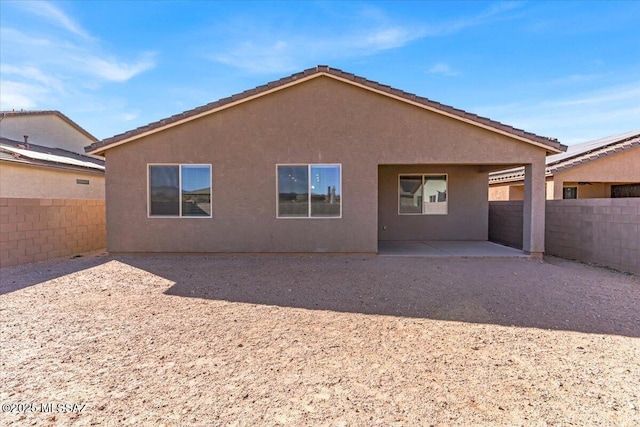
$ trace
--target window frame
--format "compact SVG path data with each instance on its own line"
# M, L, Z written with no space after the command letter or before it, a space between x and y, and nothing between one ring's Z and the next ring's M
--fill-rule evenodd
M342 196L342 182L343 178L342 173L342 163L277 163L275 167L276 205L275 207L276 211L276 219L295 220L323 219L342 219L342 214L343 203ZM280 216L279 209L280 196L279 187L279 175L278 168L281 166L306 166L308 175L308 198L307 202L308 206L308 216ZM311 204L312 200L311 193L311 166L337 166L339 169L339 180L340 210L339 216L311 216Z
M449 201L449 180L448 173L431 173L398 173L397 186L397 197L396 201L397 205L397 211L398 215L407 215L414 216L418 215L422 216L427 215L427 216L440 215L449 215L448 203ZM447 205L446 208L446 213L428 213L424 212L424 179L429 176L445 176L446 189L447 193L446 201ZM400 182L401 177L405 177L406 176L419 176L422 178L423 194L423 200L420 207L421 213L401 212L400 207L401 207L400 200L402 189Z
M198 163L147 163L147 218L197 219L209 219L213 218L213 181L212 164ZM179 215L151 215L151 203L150 172L152 166L178 166L178 179L179 201ZM182 210L182 199L183 195L182 190L182 166L207 166L209 170L210 206L210 214L207 216L200 215L188 216L184 216Z

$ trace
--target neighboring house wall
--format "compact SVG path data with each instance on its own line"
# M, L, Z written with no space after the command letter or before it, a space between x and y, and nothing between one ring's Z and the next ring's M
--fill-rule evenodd
M512 184L494 185L489 188L488 199L492 201L505 200L524 200L524 184L520 183L518 184Z
M0 197L15 198L45 198L68 199L105 199L105 179L103 173L91 173L67 169L59 169L5 161L1 163L0 182ZM90 184L78 184L77 179L88 180Z
M379 166L379 198L378 203L379 217L378 240L488 240L488 208L486 180L489 174L479 172L477 166L426 165L390 166ZM448 174L448 186L447 215L398 215L398 174L425 174ZM472 218L468 212L477 212Z
M66 149L70 151L83 154L84 147L95 141L75 128L63 119L55 114L26 114L24 115L10 115L2 118L0 122L0 136L19 141L24 141L24 135L29 135L28 142L34 144L50 147Z
M524 185L521 181L518 183L492 184L489 188L489 201L519 201L524 200ZM545 194L546 200L550 200L553 199L554 191L554 182L549 176L546 181Z
M578 186L578 198L609 198L611 194L611 183L640 183L640 146L615 154L558 172L553 176L554 186L554 199L562 199L562 186ZM581 182L590 182L594 185L576 185Z
M553 255L608 266L619 270L640 274L640 198L622 198L617 199L553 200L547 201L546 212L546 254ZM490 202L489 219L489 235L491 240L517 247L522 244L517 237L522 234L522 202L513 201L509 202Z
M253 100L109 149L106 154L108 171L106 180L108 241L108 250L114 252L315 252L376 252L378 241L378 184L383 201L397 199L397 176L389 182L378 180L378 165L420 164L425 165L467 165L450 174L448 229L461 228L455 238L480 240L486 233L486 215L486 174L471 171L470 165L535 163L538 169L544 164L545 149L438 114L326 77L322 76ZM276 163L340 163L342 167L342 219L276 219ZM212 218L147 218L147 167L148 163L212 163ZM420 233L420 238L445 237L433 228ZM469 189L462 189L460 181L469 178ZM461 196L469 198L468 205L458 204ZM475 200L474 187L485 201ZM462 216L452 210L470 208ZM480 177L484 180L482 190L478 184ZM427 225L434 218L422 218ZM403 231L398 237L411 238ZM391 212L391 201L385 211Z
M602 198L611 198L611 185L634 183L640 183L640 146L638 146L581 164L567 168L547 177L547 183L546 196L547 200L556 200L563 199L563 187L577 187L577 199ZM489 189L489 201L512 200L522 200L524 196L524 185L522 180L509 182L490 184Z
M577 191L577 199L602 198L609 198L611 194L611 184L597 183L571 182L558 182L557 186L554 182L554 191L549 199L553 200L556 195L557 197L556 190L560 193L558 199L563 199L562 189L568 187L576 187Z
M4 267L72 255L104 248L106 241L105 214L105 200L87 200L36 198L9 198L1 197L0 202L0 267Z

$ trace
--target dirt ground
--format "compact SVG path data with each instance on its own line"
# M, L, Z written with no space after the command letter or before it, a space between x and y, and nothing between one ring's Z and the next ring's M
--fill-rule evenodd
M404 258L344 255L92 256L1 269L0 277L1 425L112 426L128 425L259 426L427 426L431 425L564 426L640 426L640 278L555 258L544 260L485 258Z

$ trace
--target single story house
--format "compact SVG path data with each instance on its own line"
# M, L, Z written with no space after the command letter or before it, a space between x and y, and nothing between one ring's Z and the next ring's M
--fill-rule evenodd
M316 67L89 145L88 153L106 156L107 250L113 252L378 252L378 241L429 240L488 240L488 172L522 165L526 169L523 250L537 257L544 251L544 171L546 154L559 153L566 148L556 140L530 133L326 66Z
M569 146L564 153L549 155L546 160L546 196L547 200L564 199L610 198L625 197L640 197L640 130L637 130ZM507 200L524 200L524 169L521 167L489 173L489 197L490 201Z
M59 111L2 111L0 115L0 198L104 199L105 175L104 159L88 155L83 151L86 145L97 142L96 138Z

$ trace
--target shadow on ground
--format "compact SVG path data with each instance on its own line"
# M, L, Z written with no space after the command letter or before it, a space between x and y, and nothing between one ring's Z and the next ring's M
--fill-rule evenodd
M100 265L110 260L104 253L92 253L80 257L66 258L61 258L8 267L0 268L0 295L6 294L50 280Z
M640 278L555 258L547 258L546 262L512 258L399 258L345 255L163 255L159 256L119 256L118 260L176 283L166 291L167 295L306 309L421 318L478 323L640 337Z

